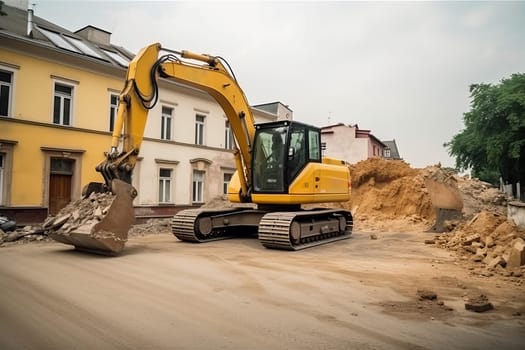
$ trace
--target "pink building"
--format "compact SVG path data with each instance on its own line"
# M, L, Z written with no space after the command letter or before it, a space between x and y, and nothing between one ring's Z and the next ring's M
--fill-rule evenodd
M356 163L362 160L374 157L383 157L383 152L386 147L386 145L373 135L370 130L359 129L358 125L347 125L340 123L338 124L322 127L322 141L324 148L324 156L336 158L344 160L349 163Z

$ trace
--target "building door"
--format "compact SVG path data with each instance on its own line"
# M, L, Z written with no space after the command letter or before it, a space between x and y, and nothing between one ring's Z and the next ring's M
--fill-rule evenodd
M71 201L72 184L73 166L74 160L57 158L51 158L51 169L49 185L49 215L55 215Z

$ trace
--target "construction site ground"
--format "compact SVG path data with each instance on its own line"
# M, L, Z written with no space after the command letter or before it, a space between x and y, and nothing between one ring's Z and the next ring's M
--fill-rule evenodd
M350 202L326 204L351 210L355 218L354 232L350 239L295 252L265 249L255 237L195 244L178 241L171 233L169 220L153 220L133 227L124 250L116 257L87 254L51 240L45 227L27 228L0 235L0 349L521 349L525 348L525 230L517 227L506 215L507 197L492 186L475 179L454 175L438 166L414 169L404 162L372 159L351 166L352 194ZM445 233L429 233L435 227L436 213L427 185L429 179L439 181L461 195L462 215L442 222ZM84 225L87 215L76 215L84 206L83 202L71 206L70 213L46 220L52 227L55 220L67 220L68 228ZM209 201L205 206L218 207L227 204L221 199ZM86 205L97 207L97 213L105 206L92 198Z
M475 274L450 252L424 243L432 235L415 229L407 232L369 232L358 229L351 239L298 252L289 252L264 249L254 237L197 244L180 242L167 231L144 233L131 237L123 253L116 258L81 253L65 245L49 241L5 246L0 253L0 349L110 349L393 349L523 349L525 342L525 286L520 279L497 275L487 276ZM482 313L465 310L465 300L472 295L486 295L495 309ZM424 291L432 291L438 298L425 298Z

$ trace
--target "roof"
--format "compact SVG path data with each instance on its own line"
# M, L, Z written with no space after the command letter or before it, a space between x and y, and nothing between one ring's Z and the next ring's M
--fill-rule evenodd
M287 109L291 112L294 112L288 107L290 106L286 105L279 101L274 102L255 105L251 106L254 108L266 111L275 114L277 114L279 106L281 106Z
M31 10L25 10L15 7L9 6L4 4L2 8L7 15L1 17L0 28L0 37L3 37L32 44L51 49L57 49L65 53L78 56L79 58L94 59L100 63L126 68L130 60L134 55L124 48L110 44L105 45L88 40L82 36L77 34L33 14L31 35L27 35L28 27L28 15ZM110 35L111 33L92 26L86 26L78 31L88 28L92 28Z
M329 129L334 127L343 126L348 126L343 123L336 123L338 124L333 124L321 127L321 130L325 129ZM353 127L350 125L348 125L349 128Z
M390 140L392 141L381 141L385 144L386 148L390 149L390 158L397 159L401 159L395 140Z
M96 29L96 30L104 32L108 34L110 34L112 33L105 30L92 25L86 25L86 26L75 31L75 33L76 33L80 32L86 29Z
M110 32L91 25L87 25L73 32L33 14L33 29L31 35L27 35L28 25L28 14L30 10L26 10L4 4L1 9L8 15L1 17L0 26L0 47L7 45L8 49L13 47L12 43L20 44L25 49L34 52L45 52L55 57L65 54L80 60L84 63L96 64L98 68L105 67L112 70L117 69L125 70L135 54L120 46L114 45L109 42ZM291 111L288 106L278 102L250 107L257 109L269 119L274 119L278 118L277 109L279 104ZM105 36L108 40L107 44L87 39L84 34L88 37L94 31L99 35ZM195 91L204 92L191 86L176 82L170 81L170 83ZM259 107L266 105L275 105L275 112Z
M349 124L350 125L347 125L343 123L339 123L330 125L327 126L321 127L321 132L324 134L330 134L334 133L333 128L344 127L351 129L354 129L356 139L357 138L367 138L371 139L382 146L385 146L385 144L371 133L371 130L365 129L359 129L358 125L357 124L353 125Z

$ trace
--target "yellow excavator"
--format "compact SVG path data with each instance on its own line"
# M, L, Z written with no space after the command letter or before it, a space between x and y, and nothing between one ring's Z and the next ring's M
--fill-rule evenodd
M343 161L322 156L320 129L303 123L287 120L256 124L246 98L227 62L218 56L166 49L155 43L142 49L129 64L125 85L119 97L119 107L110 149L102 163L95 168L103 176L105 183L92 183L85 187L85 196L94 191L111 190L115 198L104 219L87 230L74 230L66 234L54 232L50 235L57 241L73 245L78 249L107 254L117 254L122 250L134 218L132 201L137 192L131 185L131 176L139 154L149 110L154 107L158 99L158 79L162 78L185 84L204 91L213 97L225 112L235 139L234 155L237 170L228 185L228 200L235 203L255 203L256 208L191 209L179 211L172 219L172 232L181 241L204 242L234 237L240 234L256 233L264 247L291 250L297 250L348 238L352 232L353 220L351 212L343 209L317 208L304 209L300 205L349 201L351 185L349 170Z

